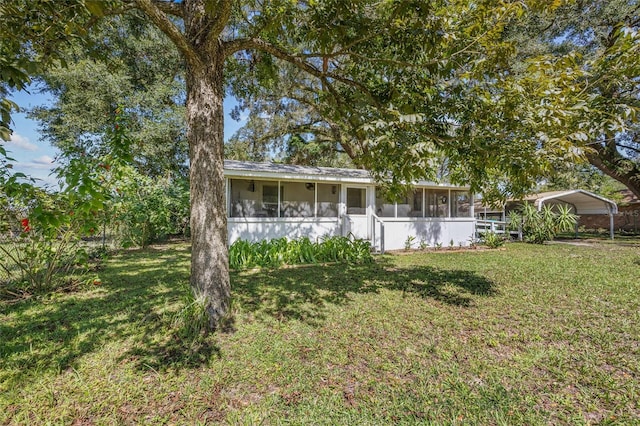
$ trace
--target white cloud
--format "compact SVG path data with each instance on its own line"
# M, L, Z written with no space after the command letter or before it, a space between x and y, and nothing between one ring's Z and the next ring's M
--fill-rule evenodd
M32 152L38 150L38 146L30 142L28 138L21 135L17 133L13 133L11 136L10 143L19 148L28 151Z
M38 169L42 170L51 169L55 166L55 160L51 157L47 155L44 155L27 162L22 162L16 163L16 166L26 169Z
M43 155L33 160L34 163L46 165L50 166L54 163L54 159L51 157L47 155Z

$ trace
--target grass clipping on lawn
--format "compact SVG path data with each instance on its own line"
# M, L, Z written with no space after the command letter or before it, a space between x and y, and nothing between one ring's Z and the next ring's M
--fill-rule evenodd
M368 424L432 422L454 424L640 423L640 281L637 274L640 260L636 247L508 244L504 251L383 256L371 264L314 265L304 268L239 272L232 274L233 314L227 331L194 336L186 319L199 315L188 296L189 248L182 243L115 255L99 273L100 283L74 292L13 303L0 302L0 423L31 424L53 423L78 424L255 423Z

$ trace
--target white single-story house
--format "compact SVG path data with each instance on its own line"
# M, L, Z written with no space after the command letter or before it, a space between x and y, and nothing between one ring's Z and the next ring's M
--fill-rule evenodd
M240 239L254 241L284 237L292 239L306 237L317 240L325 236L349 236L370 241L374 248L379 251L404 248L409 241L415 249L421 243L431 246L468 245L474 236L475 222L472 197L469 188L423 181L417 182L400 202L390 202L382 197L372 176L366 170L314 167L269 163L261 163L226 160L225 165L229 243Z

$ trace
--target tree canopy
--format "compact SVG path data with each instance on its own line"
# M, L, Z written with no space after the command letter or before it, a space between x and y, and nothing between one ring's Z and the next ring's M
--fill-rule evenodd
M83 155L96 156L110 148L105 141L113 124L116 110L125 115L130 139L130 153L139 170L149 176L157 176L169 172L183 173L187 166L187 149L184 110L185 95L183 62L176 49L158 29L136 15L116 16L98 23L81 46L74 45L60 53L67 63L65 68L50 68L41 74L42 86L53 98L52 104L39 107L30 112L30 117L39 121L42 137L61 150L63 161Z
M82 103L96 102L98 112L123 101L133 129L127 150L144 164L148 150L134 145L154 141L154 134L170 133L169 142L159 141L157 145L174 157L180 154L180 124L167 119L178 105L174 88L184 76L186 137L189 147L192 254L191 285L215 326L228 311L230 296L224 180L223 98L231 92L254 110L247 136L238 135L239 144L260 136L280 144L289 157L318 162L319 155L348 156L355 165L367 168L394 189L421 178L433 179L444 166L452 183L466 183L489 198L520 194L530 188L560 158L576 159L594 152L626 134L635 122L637 91L637 33L632 22L611 23L610 42L593 49L593 54L552 49L574 39L567 20L550 38L536 38L544 49L529 53L512 33L521 28L540 29L539 21L550 18L553 24L539 33L555 28L554 14L586 7L584 2L507 1L415 1L274 0L267 2L251 0L129 0L89 1L24 0L1 6L0 27L3 42L2 83L18 89L33 72L27 65L49 70L57 62L68 70L47 72L47 82L66 102L37 112L52 131L47 136L82 153L99 146L105 120L81 112ZM81 95L73 85L89 84L97 97ZM131 44L125 36L136 28L144 29ZM90 53L101 45L102 62L93 60ZM82 126L62 122L66 116L74 116ZM174 46L164 53L155 51L165 43ZM265 153L255 142L250 155ZM3 107L3 124L11 105ZM18 70L16 80L5 70Z
M514 46L504 35L505 26L518 21L528 7L538 7L534 2L428 2L408 2L392 10L386 23L374 33L363 31L363 39L343 55L340 45L317 57L318 66L346 73L357 85L344 84L338 80L322 80L278 59L258 57L235 65L231 85L250 111L248 126L238 132L233 141L257 158L263 157L265 152L283 152L285 157L290 149L330 152L349 157L356 166L368 168L393 188L418 179L437 179L444 157L449 179L454 182L468 184L487 195L502 196L521 193L530 188L544 171L547 158L540 156L531 134L512 131L519 123L507 99L497 103L493 94L495 83L508 70ZM267 84L258 84L266 69L272 70Z
M233 142L246 147L259 158L264 152L287 151L289 141L296 147L345 153L358 165L381 170L381 178L393 169L393 176L405 181L429 175L421 170L435 171L443 158L451 181L469 183L489 197L513 196L532 187L537 180L585 160L638 193L638 44L638 1L568 1L545 7L511 4L510 8L463 8L460 3L443 12L441 8L451 6L433 2L417 12L426 33L435 34L425 46L431 46L429 60L419 59L410 48L399 52L396 45L375 47L387 55L384 63L354 55L340 60L340 66L363 73L359 79L383 108L371 108L372 102L359 102L354 92L328 92L323 86L303 76L298 69L281 66L272 86L256 85L252 79L241 80L248 88L240 91L250 112L248 126L237 134ZM477 19L486 11L484 25ZM397 148L402 148L401 155L393 155ZM258 67L250 64L250 71Z
M640 53L640 5L639 1L614 0L585 2L581 1L568 2L553 13L532 13L511 30L509 35L517 47L518 56L514 62L515 73L510 80L511 88L527 94L523 100L532 112L528 125L537 129L542 138L563 147L565 164L585 160L627 187L640 197L640 116L638 112L640 105L640 63L637 58Z

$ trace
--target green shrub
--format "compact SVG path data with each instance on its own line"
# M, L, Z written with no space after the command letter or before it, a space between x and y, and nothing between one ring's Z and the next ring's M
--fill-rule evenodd
M0 197L0 228L3 238L0 242L0 282L20 291L31 292L39 292L53 290L60 284L72 280L79 280L89 266L90 255L87 247L81 238L97 227L96 219L84 200L78 200L75 194L51 193L27 183L11 186L4 183L5 192Z
M197 342L209 330L209 317L205 308L206 300L200 299L196 299L190 289L184 288L184 306L180 311L173 315L171 323L171 328L175 336L181 340L193 343Z
M113 211L114 225L119 242L123 247L136 246L144 247L153 242L161 241L172 235L186 235L189 215L189 197L188 182L183 179L172 179L168 178L152 179L137 172L131 167L127 167L127 173L123 174L115 189L116 195L113 200Z
M39 233L23 233L18 237L8 240L0 245L0 269L4 270L4 283L12 283L29 292L34 291L52 290L65 278L69 276L72 272L81 274L87 268L89 256L86 249L80 245L80 241L74 231L66 230L59 233L59 238L50 238Z
M493 249L501 247L505 244L505 240L503 236L499 234L492 232L488 232L483 235L482 240L484 244L488 247Z
M513 230L521 229L524 241L536 244L542 244L546 241L552 240L558 233L571 231L574 228L577 221L577 216L571 213L570 208L564 205L556 205L557 212L555 212L551 206L545 205L540 212L531 204L524 204L520 212L510 212L509 217L509 228Z
M245 240L237 240L229 247L229 258L230 268L237 270L258 267L276 268L283 265L306 264L321 262L345 262L362 263L369 262L373 259L369 242L345 237L335 236L325 238L319 243L313 242L307 237L295 240L290 240L282 238L251 243Z
M404 246L405 250L410 250L412 247L416 239L416 237L409 235L406 240L405 239Z

